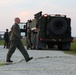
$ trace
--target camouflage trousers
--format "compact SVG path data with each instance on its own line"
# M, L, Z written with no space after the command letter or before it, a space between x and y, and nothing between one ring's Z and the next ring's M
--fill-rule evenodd
M22 41L21 40L17 40L15 41L11 41L9 51L8 51L6 60L10 60L11 56L12 56L16 49L17 48L18 48L20 52L21 52L25 59L26 61L29 57L28 52L26 50L23 45Z

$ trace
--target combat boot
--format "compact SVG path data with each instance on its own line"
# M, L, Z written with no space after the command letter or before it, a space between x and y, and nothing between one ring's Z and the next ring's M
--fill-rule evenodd
M31 57L27 59L26 62L27 62L33 59L33 57Z
M6 62L14 62L11 60L6 60Z

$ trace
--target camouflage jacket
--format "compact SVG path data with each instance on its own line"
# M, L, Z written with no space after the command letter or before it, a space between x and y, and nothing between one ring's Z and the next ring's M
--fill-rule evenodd
M20 33L20 29L19 25L15 23L12 27L11 30L10 40L20 40L21 38Z

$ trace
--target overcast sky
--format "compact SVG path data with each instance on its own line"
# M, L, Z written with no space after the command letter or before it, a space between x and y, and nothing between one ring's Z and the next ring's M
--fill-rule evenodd
M6 28L10 29L11 27L14 23L14 18L16 17L20 17L21 21L24 22L25 22L29 19L33 19L34 18L34 14L40 11L44 12L42 13L45 14L45 13L52 14L61 14L68 15L66 16L71 18L72 33L72 36L76 36L76 25L75 27L76 23L75 20L76 22L76 0L0 0L0 31L5 31Z

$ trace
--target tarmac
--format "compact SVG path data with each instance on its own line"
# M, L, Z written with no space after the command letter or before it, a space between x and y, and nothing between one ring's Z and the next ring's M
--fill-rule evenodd
M34 57L33 58L31 61L27 62L25 61L23 56L22 55L17 48L11 59L12 61L13 59L13 63L8 65L4 64L6 63L6 57L8 50L9 49L4 49L3 46L0 46L0 64L3 64L1 65L0 66L0 75L76 75L76 56L72 55L65 54L63 51L47 50L27 50L30 56Z

